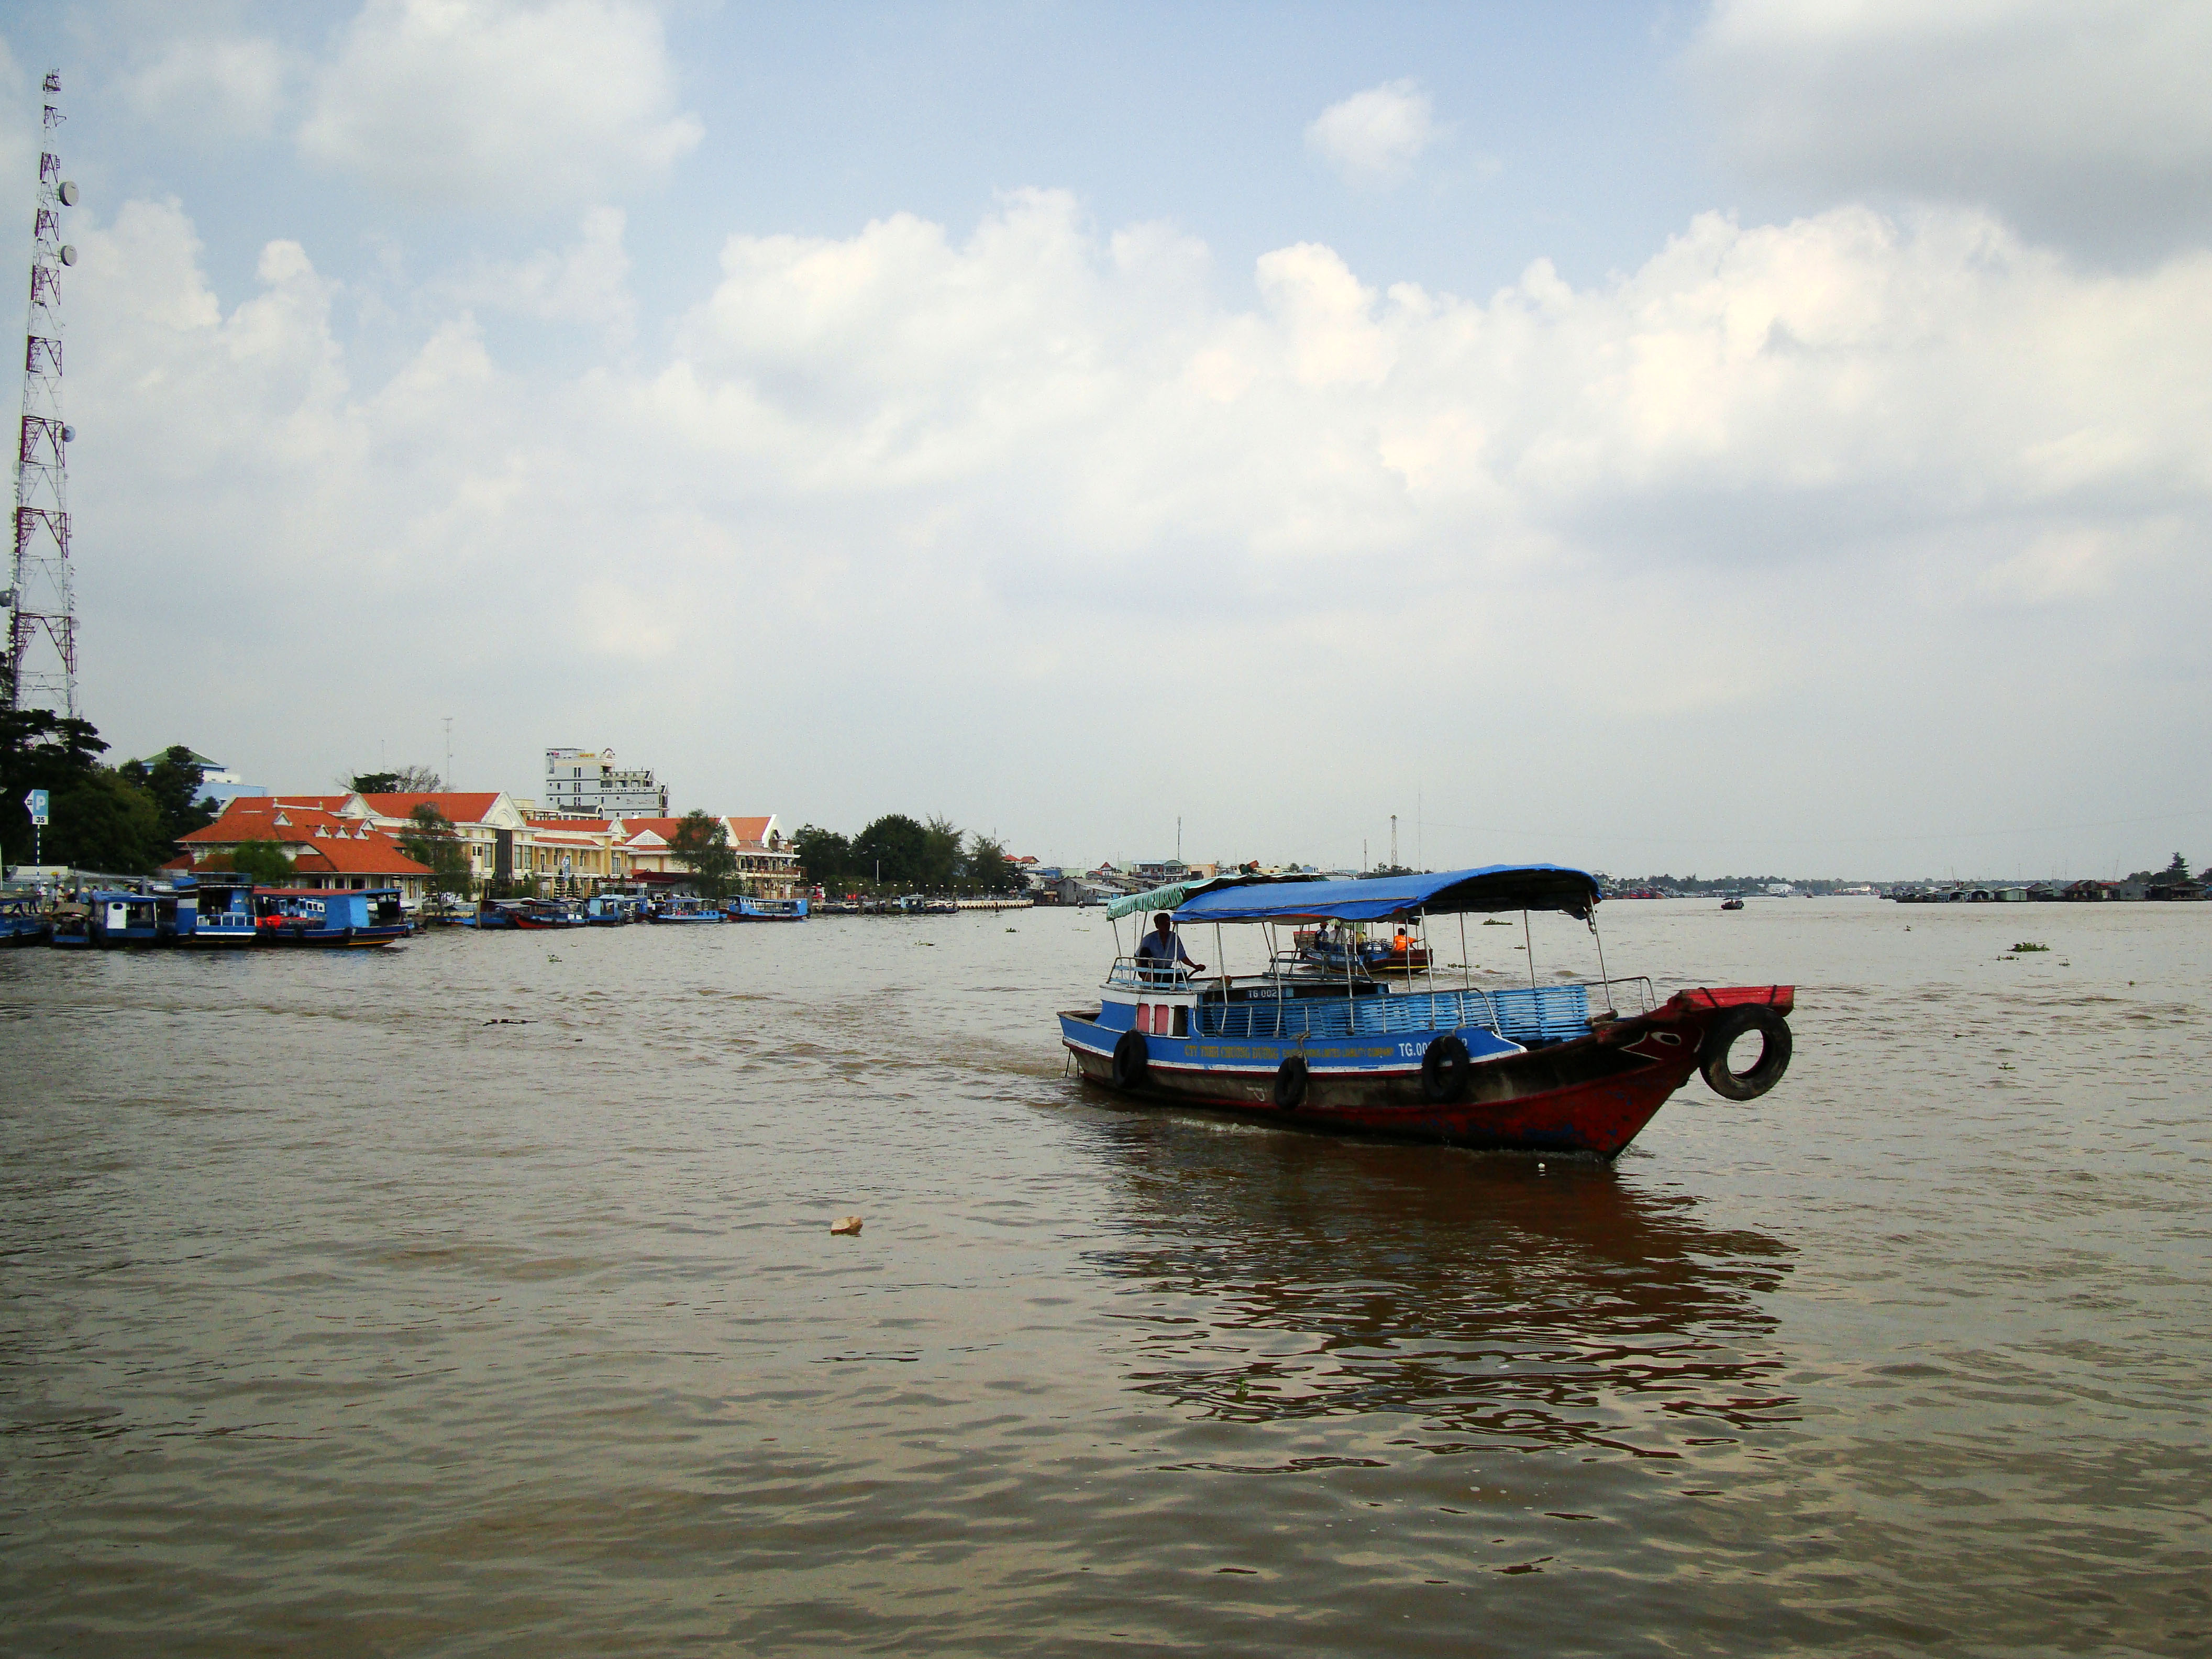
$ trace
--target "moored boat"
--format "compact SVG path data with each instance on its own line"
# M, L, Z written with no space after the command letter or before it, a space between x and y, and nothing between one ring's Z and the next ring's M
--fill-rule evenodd
M728 919L720 906L708 900L692 898L677 898L652 911L647 920L655 923L720 923Z
M731 920L741 921L805 921L809 916L809 902L806 898L772 899L740 896L731 913Z
M88 942L100 949L173 945L177 938L177 902L173 893L158 893L126 890L94 890L83 895L88 914Z
M258 929L264 944L292 947L355 949L385 947L408 935L410 930L403 915L399 889L349 890L258 889L254 896Z
M1790 1062L1794 987L1766 986L1686 989L1658 1004L1647 978L1607 978L1600 945L1597 977L1568 983L1449 983L1434 974L1402 983L1371 977L1354 964L1327 975L1271 944L1262 972L1195 979L1179 944L1181 929L1196 923L1261 927L1394 921L1425 934L1430 919L1497 911L1559 911L1595 925L1599 885L1586 872L1533 864L1359 881L1252 881L1234 878L1180 884L1115 902L1109 918L1153 909L1172 915L1169 945L1115 957L1096 1007L1061 1013L1062 1041L1085 1079L1139 1097L1224 1109L1298 1125L1489 1148L1616 1156L1695 1072L1729 1099L1755 1099L1778 1083ZM1757 1059L1738 1070L1738 1053L1756 1037Z
M177 944L185 948L202 949L251 947L259 941L252 900L253 890L250 877L223 872L204 872L177 878Z
M540 931L562 929L586 925L584 920L560 901L535 900L524 902L510 910L515 927L527 931Z
M0 896L0 949L46 945L53 933L52 921L37 896L25 893Z

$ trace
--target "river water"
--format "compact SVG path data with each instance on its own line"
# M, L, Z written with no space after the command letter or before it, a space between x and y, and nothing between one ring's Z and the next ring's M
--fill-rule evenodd
M1097 912L428 938L389 953L0 955L0 1651L74 1654L1289 1653L2203 1653L2212 1648L2212 1261L2211 906L1917 906L1842 901L1615 902L1603 911L1611 969L1676 983L1796 982L1796 1064L1773 1094L1729 1106L1693 1081L1613 1167L1358 1142L1121 1106L1065 1077L1052 1012L1091 994L1113 944ZM1469 931L1477 963L1520 972L1519 928ZM1580 965L1559 921L1535 937L1540 973Z

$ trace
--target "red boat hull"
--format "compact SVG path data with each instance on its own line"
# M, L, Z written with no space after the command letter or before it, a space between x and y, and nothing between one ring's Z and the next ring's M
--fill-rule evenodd
M1303 1127L1489 1149L1617 1157L1698 1067L1706 1031L1723 1012L1746 1004L1766 1006L1786 1017L1794 1006L1794 987L1770 986L1683 991L1650 1014L1607 1023L1583 1039L1482 1062L1470 1068L1465 1099L1439 1103L1425 1097L1418 1066L1394 1073L1337 1075L1316 1068L1304 1098L1296 1108L1278 1107L1272 1097L1273 1071L1152 1073L1144 1089L1114 1091L1125 1097L1224 1110ZM1111 1087L1111 1060L1068 1042L1086 1080Z

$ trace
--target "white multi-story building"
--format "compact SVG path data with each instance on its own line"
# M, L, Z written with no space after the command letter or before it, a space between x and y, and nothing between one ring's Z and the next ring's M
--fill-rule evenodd
M617 769L613 750L586 751L571 748L550 748L546 750L545 798L539 810L555 813L574 813L597 817L667 817L669 789L656 783L650 769Z

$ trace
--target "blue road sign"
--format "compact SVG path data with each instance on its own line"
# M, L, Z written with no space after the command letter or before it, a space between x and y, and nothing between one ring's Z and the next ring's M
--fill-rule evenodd
M27 794L25 800L33 824L44 827L50 823L49 810L49 792L43 789L33 789Z

